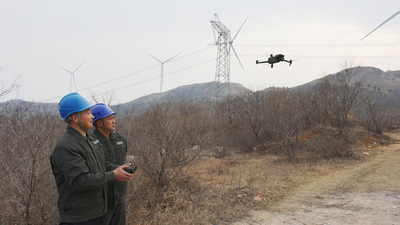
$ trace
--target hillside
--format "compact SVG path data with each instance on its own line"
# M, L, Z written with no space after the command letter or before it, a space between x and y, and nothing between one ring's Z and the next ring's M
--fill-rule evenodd
M373 67L360 67L358 72L355 76L352 82L356 82L364 78L365 80L365 89L369 91L376 91L391 95L396 97L400 97L400 71L389 71L391 70L385 72L377 68ZM324 78L320 78L305 84L296 87L293 89L306 89L312 87L322 80ZM337 73L328 75L326 76L334 77L341 73L341 71Z
M117 106L118 110L125 111L131 111L133 107L137 111L141 111L145 109L150 105L156 103L162 103L175 102L190 101L200 103L204 103L216 101L215 93L217 86L217 82L212 82L202 83L196 84L184 85L168 91L160 93L154 93ZM368 91L381 92L389 96L396 98L400 97L400 71L387 71L385 72L380 69L373 67L360 67L358 73L353 80L354 83L364 77L365 77L365 89ZM230 83L231 95L234 96L246 91L251 91L239 83ZM320 78L293 88L293 90L300 89L308 89L312 87L322 80L324 78ZM6 104L14 107L24 100L11 100L0 104L0 108ZM50 109L55 109L58 105L55 103L33 103L36 105L49 105ZM336 77L340 72L326 76ZM226 98L226 95L221 97L221 99ZM263 91L270 89L268 88Z
M201 103L216 101L215 93L217 89L217 82L212 82L202 83L196 84L184 85L168 91L160 93L156 93L141 97L130 102L120 105L122 110L128 110L134 108L139 111L147 107L152 104L157 103L179 102L186 101L191 101ZM233 96L249 90L240 84L234 83L230 83L230 92ZM221 99L226 98L226 95L223 95ZM221 85L227 85L226 83Z

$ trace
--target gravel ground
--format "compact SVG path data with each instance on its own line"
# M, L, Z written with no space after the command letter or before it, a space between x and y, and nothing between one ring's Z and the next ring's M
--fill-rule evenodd
M380 225L400 224L400 144L380 147L378 146L368 150L371 154L364 157L369 157L365 163L358 164L351 168L339 171L321 179L298 188L292 195L286 197L281 203L267 211L251 211L249 217L243 220L232 224L237 225L273 224L326 225L341 225L345 224ZM400 141L400 133L393 134L387 134Z

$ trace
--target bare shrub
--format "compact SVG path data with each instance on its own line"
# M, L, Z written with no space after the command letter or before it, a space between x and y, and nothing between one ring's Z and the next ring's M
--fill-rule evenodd
M360 97L357 113L357 117L362 121L366 129L376 135L388 130L388 128L393 127L399 114L400 108L398 105L396 100L382 93L377 92L369 93L363 93Z
M256 146L263 145L265 141L271 137L271 129L269 125L270 119L271 121L270 112L271 108L269 107L267 102L266 93L261 91L255 92L248 91L242 93L237 97L228 99L215 105L213 113L213 116L217 122L218 126L215 136L219 138L224 137L224 141L220 140L219 143L213 142L216 146L237 147L247 150L253 149Z
M244 128L242 124L237 124L233 116L234 112L234 108L233 104L236 104L236 98L229 98L225 100L213 104L210 112L211 126L209 127L210 137L209 144L210 142L210 148L215 147L221 148L234 147L241 147L245 148L249 146L249 142L251 141L251 138Z
M6 132L2 132L1 139L2 141L0 163L3 174L1 183L4 189L2 195L1 208L5 211L5 215L0 218L1 223L8 224L41 224L56 223L58 215L56 204L57 193L49 162L49 157L60 133L58 128L60 121L55 113L43 105L23 102L17 102L16 105L9 105L3 106L1 112L2 116L1 125Z
M315 89L321 99L320 102L323 108L327 113L330 122L333 127L337 128L338 134L343 136L344 130L348 124L348 116L351 109L353 109L356 99L359 94L364 83L364 78L361 78L355 82L354 77L358 74L360 67L351 67L351 63L345 61L343 65L344 69L342 71L334 75L324 77L320 83L315 87Z
M136 131L135 147L143 165L142 169L157 187L161 189L167 187L170 182L178 175L181 170L197 156L201 152L203 142L205 141L207 120L206 116L200 108L193 104L187 103L169 104L152 105L148 111L138 117L135 125Z
M11 93L11 92L17 88L20 82L20 76L15 76L11 82L9 82L5 81L0 83L0 98L5 96ZM0 74L2 70L2 67L0 67Z
M311 150L319 156L326 159L339 158L346 158L353 157L354 153L351 149L351 145L348 140L345 139L344 136L340 136L328 131L329 132L324 132L317 136L316 136L314 141L313 142L313 150Z
M250 150L254 146L256 146L262 143L264 138L268 135L268 125L267 127L268 119L268 109L270 108L266 107L265 97L265 93L261 92L253 92L249 91L242 94L239 99L238 97L232 106L232 113L235 119L236 123L246 130L249 134L249 141L250 139L249 146Z
M303 130L305 122L305 115L307 111L304 110L302 103L298 97L297 93L286 90L281 90L275 93L276 97L275 98L279 104L275 104L275 108L273 108L275 116L272 121L272 126L276 135L277 140L283 140L286 144L285 148L285 152L288 159L293 160L296 158L297 147L299 140L299 136Z
M215 147L211 150L213 151L213 156L216 158L224 158L230 155L230 152L228 147Z

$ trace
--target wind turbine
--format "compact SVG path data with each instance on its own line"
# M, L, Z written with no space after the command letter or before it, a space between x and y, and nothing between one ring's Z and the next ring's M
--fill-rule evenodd
M217 91L216 93L217 99L221 95L225 88L220 84L226 81L228 90L227 89L228 95L230 91L229 87L231 72L230 68L231 64L231 58L230 54L232 49L242 68L244 68L233 46L233 43L248 18L245 20L233 38L231 38L230 31L224 24L222 24L217 14L214 14L215 19L210 21L211 25L212 25L215 44L218 48L217 53L217 62L215 79L218 83ZM216 38L215 31L218 33L218 38Z
M381 24L373 30L360 40L361 41L364 39L376 30L387 22L391 20L393 18L399 14L400 14L400 11L399 11L395 13L386 20Z
M228 82L230 82L230 67L231 61L230 57L231 59L230 50L232 49L243 70L244 70L244 68L235 50L233 46L233 42L242 28L246 21L247 21L248 17L247 17L235 35L232 40L229 41L229 71Z
M14 99L20 99L20 87L24 85L18 84L16 86L15 84L16 90L16 98Z
M61 69L68 72L68 74L69 72L71 76L70 77L70 94L72 91L72 80L73 82L75 87L75 91L77 91L76 84L74 76L75 73L81 66L86 60L86 59L74 70L76 71L72 72L66 69L62 68Z
M155 59L156 60L161 63L161 70L160 85L160 93L162 92L163 80L163 67L164 63L166 63L170 61L170 60L174 58L180 54L182 53L179 53L175 55L167 60L163 62L153 56L148 53L148 55Z

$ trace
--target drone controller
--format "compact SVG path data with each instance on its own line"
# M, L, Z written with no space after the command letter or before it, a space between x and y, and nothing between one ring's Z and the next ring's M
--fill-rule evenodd
M132 160L131 164L129 168L125 170L127 173L133 174L137 169L138 168L135 162Z
M137 170L137 166L136 165L132 165L125 171L128 173L132 174Z

